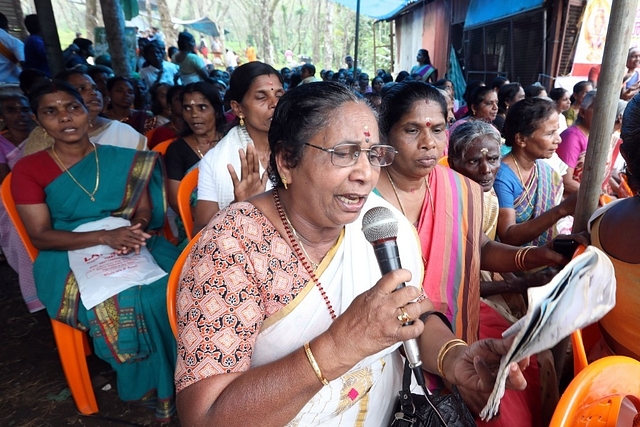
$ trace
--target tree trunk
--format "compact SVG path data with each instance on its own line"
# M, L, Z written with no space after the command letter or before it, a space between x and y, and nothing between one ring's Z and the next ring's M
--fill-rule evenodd
M312 39L312 63L319 65L321 63L320 44L320 34L325 33L326 38L326 34L321 27L321 22L322 2L317 0L317 7L314 15L313 24L314 29L313 33L316 35ZM321 70L317 70L318 72Z
M85 24L86 26L87 38L94 40L95 38L95 29L97 25L97 0L86 0Z
M174 16L178 18L182 18L181 17L180 11L181 5L182 0L177 0L173 15Z
M263 62L272 65L274 62L272 52L271 30L273 26L275 6L277 6L278 0L267 0L261 0L260 5L262 11L266 12L266 16L263 16L263 20L261 22L262 58Z
M333 68L334 53L333 52L333 1L329 0L325 0L326 5L325 24L325 29L323 30L324 36L324 68L328 70Z
M177 32L174 28L173 24L171 20L171 16L168 5L166 0L157 0L157 4L159 12L161 29L165 36L165 42L169 47L177 42Z
M66 68L61 49L52 5L49 0L35 0L35 6L43 37L49 67L53 76Z
M106 37L112 61L114 72L116 76L120 76L131 77L132 73L131 67L128 60L125 42L125 30L124 15L120 5L119 0L100 0L105 26Z

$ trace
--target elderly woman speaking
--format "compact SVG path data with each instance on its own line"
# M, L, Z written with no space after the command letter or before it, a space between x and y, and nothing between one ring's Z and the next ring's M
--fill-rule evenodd
M403 340L417 339L424 369L487 396L493 386L495 370L509 343L502 340L483 340L468 346L455 337L436 314L431 316L433 305L421 292L422 270L419 246L411 225L395 208L372 192L382 168L394 161L395 149L380 142L376 117L371 107L343 86L327 81L295 88L282 97L276 109L268 136L271 150L270 176L274 189L223 209L207 226L191 252L182 273L178 297L179 348L176 375L179 415L184 425L266 426L299 425L330 426L381 426L390 420L402 379L402 357L398 349ZM382 276L372 248L361 231L364 213L375 207L386 207L397 217L399 230L397 240L404 268ZM510 371L510 386L521 390L526 384L519 367L514 364Z

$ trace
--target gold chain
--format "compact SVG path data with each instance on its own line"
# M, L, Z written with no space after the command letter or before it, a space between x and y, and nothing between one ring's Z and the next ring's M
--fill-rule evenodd
M510 153L516 167L517 173L523 187L524 194L527 201L528 206L534 209L534 207L531 201L528 193L530 188L525 185L525 181L523 179L519 165L515 157L512 152ZM536 167L534 163L534 168Z
M89 196L92 202L95 202L95 195L99 187L99 179L100 175L99 162L96 145L90 141L93 146L94 150L96 165L97 172L96 173L96 181L94 190L91 193L80 184L77 180L66 167L57 154L55 150L55 143L52 147L52 152L54 156L58 162L73 181Z
M394 182L391 177L387 169L385 168L386 173L395 195L401 210L404 216L406 217L406 213L403 205L400 198L396 187ZM426 177L424 177L424 181L428 192L429 200L433 217L435 219L435 209L434 202L430 186Z

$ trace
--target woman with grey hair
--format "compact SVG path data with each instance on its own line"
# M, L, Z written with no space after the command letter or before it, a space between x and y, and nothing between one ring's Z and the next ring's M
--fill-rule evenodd
M593 114L594 103L597 91L593 90L586 94L581 104L576 121L560 135L563 142L558 147L557 154L560 158L568 167L566 173L563 177L564 190L565 194L577 192L583 170L585 156L587 148L588 140Z
M448 159L450 167L454 170L478 183L484 191L484 202L483 231L491 240L495 239L498 215L498 200L493 188L496 175L500 165L500 135L495 127L490 124L479 121L469 121L457 127L451 134L449 140L449 150Z

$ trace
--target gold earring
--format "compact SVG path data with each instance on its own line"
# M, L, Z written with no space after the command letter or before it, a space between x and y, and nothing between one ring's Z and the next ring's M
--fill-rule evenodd
M281 177L281 180L284 186L285 190L289 189L288 188L287 180L285 176L283 174Z
M239 118L239 125L242 127L246 126L245 125L244 118L245 117L241 116Z

